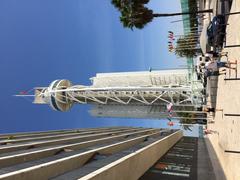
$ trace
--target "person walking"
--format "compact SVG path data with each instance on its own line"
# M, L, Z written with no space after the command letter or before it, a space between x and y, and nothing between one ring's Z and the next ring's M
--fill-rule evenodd
M237 64L237 61L233 62L228 61L230 62L213 61L211 61L206 63L205 64L205 68L212 71L216 71L220 68L225 67L231 69L235 69L233 70L237 69L230 66L233 64Z
M227 68L236 70L237 69L230 66L233 64L237 65L235 64L237 64L237 60L234 61L236 62L229 62L231 61L225 62L217 61L217 66L218 68L225 67Z

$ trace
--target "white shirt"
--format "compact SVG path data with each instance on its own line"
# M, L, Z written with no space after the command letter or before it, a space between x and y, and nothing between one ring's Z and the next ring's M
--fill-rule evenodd
M216 61L212 62L214 61L209 61L211 62L208 62L205 64L205 68L209 70L217 71L218 70L217 63Z

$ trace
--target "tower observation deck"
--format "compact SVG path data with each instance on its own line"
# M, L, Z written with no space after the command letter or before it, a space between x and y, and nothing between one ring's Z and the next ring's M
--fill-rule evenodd
M55 80L47 87L35 87L35 95L34 103L39 104L49 104L54 110L63 111L67 111L75 104L83 104L118 105L163 105L167 103L173 103L174 107L183 106L190 106L197 107L201 106L202 98L201 89L195 90L188 79L188 73L187 69L179 69L175 70L163 70L148 72L147 71L139 72L106 73L100 73L90 79L93 84L89 86L79 85L74 85L68 80Z

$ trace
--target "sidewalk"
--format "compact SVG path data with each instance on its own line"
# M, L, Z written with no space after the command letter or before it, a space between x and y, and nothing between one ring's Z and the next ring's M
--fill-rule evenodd
M231 78L240 77L240 50L239 46L234 48L227 48L223 49L224 53L226 50L228 53L228 60L233 61L238 60L238 72L227 70L227 76L219 76L217 83L216 90L216 108L223 109L223 112L220 111L215 113L214 119L215 123L208 124L208 129L219 132L217 133L207 135L207 137L213 147L222 168L227 179L232 180L240 180L240 80L235 80L227 81L223 78ZM228 22L226 40L226 45L240 45L240 34L239 30L240 24L240 14L230 16ZM234 0L232 4L231 12L235 12L240 11L240 0ZM235 116L232 115L235 114Z

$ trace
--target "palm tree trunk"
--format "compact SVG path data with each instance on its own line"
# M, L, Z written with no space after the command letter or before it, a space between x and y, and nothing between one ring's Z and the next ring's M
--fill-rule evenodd
M173 16L186 15L195 14L208 13L212 13L213 11L213 9L206 9L208 10L193 11L189 12L175 13L171 13L165 14L167 13L161 14L153 14L154 17L166 17Z

